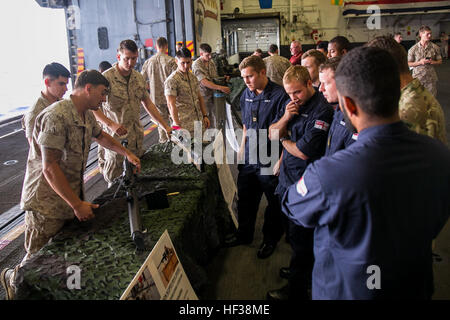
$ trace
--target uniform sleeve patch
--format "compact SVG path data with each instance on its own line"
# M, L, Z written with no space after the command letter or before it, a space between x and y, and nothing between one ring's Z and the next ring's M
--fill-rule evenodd
M304 181L303 176L299 181L296 186L296 189L299 194L304 197L308 192L308 190Z
M315 123L314 127L321 130L326 131L328 130L329 126L330 125L326 122L321 120L316 120Z
M352 139L356 141L358 138L358 133L354 133L352 136Z

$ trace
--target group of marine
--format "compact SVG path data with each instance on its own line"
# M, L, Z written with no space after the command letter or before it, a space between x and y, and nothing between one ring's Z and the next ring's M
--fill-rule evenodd
M249 244L253 241L256 218L262 194L267 198L263 227L263 241L257 252L258 258L265 259L271 256L283 234L293 249L289 266L280 268L280 276L289 280L285 287L267 292L267 298L272 300L337 299L389 299L408 298L431 299L433 293L432 252L433 242L449 218L450 180L450 154L448 150L443 109L435 98L437 77L433 66L443 62L439 49L431 40L431 28L424 26L419 31L420 41L408 51L391 36L380 36L353 50L347 38L340 36L303 53L300 41L291 42L291 59L280 56L276 45L271 45L264 60L258 51L242 60L239 66L240 73L247 87L239 98L244 132L238 155L244 160L238 166L238 230L225 238L224 247ZM50 63L43 70L45 88L32 108L22 120L30 147L20 207L25 211L25 256L21 264L12 269L3 270L0 280L5 288L7 299L14 299L16 272L33 253L37 252L71 219L85 221L94 218L92 209L98 206L84 200L83 177L92 139L99 144L99 167L109 185L121 175L124 156L139 170L142 153L143 128L140 122L141 105L158 125L160 144L169 140L173 130L186 129L193 137L194 121L201 121L204 130L216 124L213 96L215 90L229 95L231 88L213 82L218 75L210 46L204 43L199 46L200 57L193 62L191 52L185 47L178 47L175 59L167 55L168 41L162 37L156 41L157 53L145 62L140 73L135 68L138 57L138 48L133 40L122 40L117 51L117 62L103 71L86 70L78 75L69 99L63 99L71 72L58 63ZM276 140L279 146L279 160L267 174L267 167L247 142L247 130L267 130L267 136L259 136L258 144L269 146ZM119 143L124 137L129 141L127 150Z

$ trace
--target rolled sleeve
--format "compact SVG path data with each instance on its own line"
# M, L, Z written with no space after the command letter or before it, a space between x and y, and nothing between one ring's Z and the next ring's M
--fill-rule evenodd
M414 62L415 60L415 48L411 48L408 52L408 62Z
M200 83L203 79L210 80L208 76L204 71L199 68L195 68L193 71L194 74L197 78Z
M148 91L144 88L143 93L141 100L142 101L146 100L147 98L150 99L150 95Z
M164 85L164 92L165 96L177 96L177 87L174 81L171 80L173 79L167 79Z
M26 113L23 117L22 122L22 126L25 131L25 135L27 139L28 138L32 137L33 130L34 126L35 117L31 114L30 113Z
M102 130L100 126L96 120L95 117L91 111L89 113L89 118L91 129L93 139L94 138L98 138L102 132Z
M39 145L60 150L63 151L64 149L66 139L65 126L63 119L59 117L48 113L43 115L42 120L40 123L40 127L41 129L38 136L37 141Z

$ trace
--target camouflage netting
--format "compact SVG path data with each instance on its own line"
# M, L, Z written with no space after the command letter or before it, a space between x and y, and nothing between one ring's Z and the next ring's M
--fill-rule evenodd
M170 159L170 150L164 152L163 145L155 145L142 157L142 169L138 183L139 194L163 188L167 189L167 193L179 192L179 194L168 197L170 208L149 211L145 199L140 201L142 225L146 229L145 240L147 251L139 253L131 239L125 193L119 190L117 199L111 200L118 184L105 191L95 202L101 204L93 221L81 223L76 221L70 223L20 269L17 282L18 286L17 299L119 299L143 263L162 233L167 229L183 266L194 289L201 299L201 291L208 282L203 266L211 259L226 232L233 228L230 216L220 190L216 166L206 165L204 173L200 173L193 165L174 165ZM81 270L81 289L68 290L67 285L67 267L77 265Z

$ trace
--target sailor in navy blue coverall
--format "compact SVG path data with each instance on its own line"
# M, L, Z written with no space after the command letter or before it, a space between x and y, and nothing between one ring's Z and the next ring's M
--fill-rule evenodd
M268 128L274 122L281 107L285 105L289 98L282 87L268 79L265 73L265 65L261 58L253 56L242 62L240 68L242 76L247 86L240 99L243 125L247 133L252 130L256 133L257 143L250 143L249 138L245 138L245 163L238 166L239 171L237 183L238 193L238 221L239 225L236 236L225 243L229 246L251 243L253 240L256 218L261 198L264 193L268 202L264 215L263 232L263 241L256 255L260 258L266 258L272 254L278 241L284 232L279 200L275 193L275 189L278 183L278 178L272 174L271 163L262 163L260 157L259 150L264 149L270 154L271 143L268 137ZM255 67L249 66L242 69L241 66L246 66L247 61L256 63ZM279 158L281 146L276 151L275 159ZM255 70L259 65L262 61L262 71ZM256 160L253 163L252 158Z
M348 128L349 124L345 122L344 116L339 107L337 91L334 76L337 67L342 57L335 57L330 59L320 65L319 72L320 85L319 90L323 95L327 102L331 104L335 112L333 118L328 134L327 143L325 151L325 157L333 154L337 151L344 149L355 141L357 140L357 134L351 131L353 127Z
M322 95L313 88L311 79L307 69L301 66L293 66L286 71L283 82L286 91L289 95L291 100L284 109L280 110L276 123L270 127L272 138L274 130L279 130L284 149L281 162L279 176L279 182L276 192L281 198L288 187L297 182L308 165L324 155L328 130L333 116L333 110ZM288 221L287 228L289 240L293 251L289 267L289 285L278 292L269 291L268 299L307 298L307 292L311 278L314 259L313 252L313 229L305 228ZM281 296L281 292L286 292L285 296Z
M439 141L410 131L400 120L398 114L398 102L400 94L400 83L396 63L387 51L376 48L361 47L352 50L341 60L335 75L339 96L340 105L350 121L359 133L358 140L348 147L328 157L324 157L308 166L301 179L287 190L282 200L282 209L289 219L298 225L314 229L314 249L315 261L312 279L312 299L346 299L409 298L430 299L433 292L432 256L431 242L437 236L449 217L450 199L450 150Z

